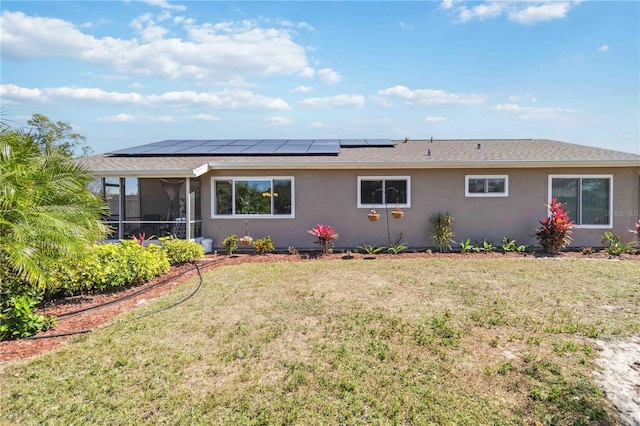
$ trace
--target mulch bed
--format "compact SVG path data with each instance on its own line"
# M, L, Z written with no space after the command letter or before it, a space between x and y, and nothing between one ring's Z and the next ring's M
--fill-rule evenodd
M62 334L94 329L110 321L118 314L135 308L168 292L197 273L192 264L177 267L173 267L169 273L148 282L142 285L107 294L85 295L49 301L39 310L41 314L59 316L94 307L130 296L127 300L111 304L102 308L88 311L82 314L62 319L51 329L37 337L58 334ZM467 254L447 253L404 252L398 255L384 254L369 255L358 253L335 253L324 255L317 253L301 253L296 255L280 254L257 255L242 253L231 256L223 255L208 255L198 263L202 272L217 266L247 263L262 263L280 261L311 261L315 259L337 259L342 260L400 258L431 258L442 257L458 259L516 257L535 257L530 254L526 255L514 253L503 254L499 253L471 253ZM0 342L0 363L20 359L25 359L55 348L69 341L72 336L17 340ZM605 259L611 258L605 253L599 252L586 256L578 252L564 252L555 257L562 258L582 258ZM640 261L640 255L622 255L620 259L627 260ZM139 294L135 294L147 289L151 290Z

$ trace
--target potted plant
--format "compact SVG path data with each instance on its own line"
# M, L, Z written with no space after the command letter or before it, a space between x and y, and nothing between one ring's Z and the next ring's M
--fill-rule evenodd
M371 209L369 213L368 214L368 219L371 221L377 221L380 217L380 215L375 209Z
M393 218L398 219L402 218L404 214L404 212L398 207L391 211Z
M243 236L244 237L239 238L240 243L244 245L251 245L253 241L253 238L247 235Z

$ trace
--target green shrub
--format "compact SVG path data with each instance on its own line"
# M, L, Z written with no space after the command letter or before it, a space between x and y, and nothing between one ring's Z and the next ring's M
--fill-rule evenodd
M0 341L8 340L31 336L50 328L55 324L55 317L38 314L33 311L39 302L36 298L26 294L12 296L7 299L3 298L0 304Z
M253 243L254 248L256 253L261 254L265 254L265 253L273 251L275 248L272 238L270 236L266 236L266 237L256 240Z
M238 238L236 234L232 234L224 239L222 243L225 248L226 248L229 255L232 255L233 253L237 248Z
M192 262L195 260L204 256L204 248L199 244L193 241L177 239L169 237L160 237L161 246L167 257L170 265L177 265Z
M473 250L475 246L470 242L470 238L465 239L467 240L462 241L459 243L461 247L461 253L468 253L472 251Z
M456 242L452 239L455 235L451 228L453 219L447 211L446 215L439 212L430 219L433 227L433 232L431 235L432 239L437 242L440 252L449 252L452 248L450 244Z
M369 245L365 244L363 245L357 246L358 249L362 251L366 254L373 255L387 249L385 246L376 247L375 245Z
M608 254L612 256L619 256L623 253L631 251L633 247L634 243L622 244L620 238L617 234L607 231L601 239L601 243L606 244L606 248L605 249Z
M165 252L161 247L153 244L145 247L132 240L124 240L119 244L107 244L94 246L91 253L84 262L73 264L59 264L51 271L48 282L47 297L60 295L68 296L93 292L102 292L142 283L168 272L170 268L169 261Z

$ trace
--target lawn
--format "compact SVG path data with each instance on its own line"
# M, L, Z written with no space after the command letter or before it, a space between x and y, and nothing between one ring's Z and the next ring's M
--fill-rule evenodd
M328 424L516 424L617 424L618 418L593 380L597 352L590 338L609 339L640 334L640 300L638 262L626 261L518 258L471 259L462 257L455 259L312 260L300 262L262 263L219 267L206 273L202 289L185 304L129 323L123 320L181 299L197 286L195 278L143 309L119 317L115 325L78 338L60 349L25 361L3 365L0 403L3 423L10 424Z

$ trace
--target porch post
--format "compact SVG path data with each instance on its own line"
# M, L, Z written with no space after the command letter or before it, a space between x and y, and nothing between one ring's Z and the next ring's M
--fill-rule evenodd
M185 198L186 210L186 233L185 235L187 240L191 240L191 214L190 191L190 179L188 176L186 179L186 184L185 188L186 194Z

